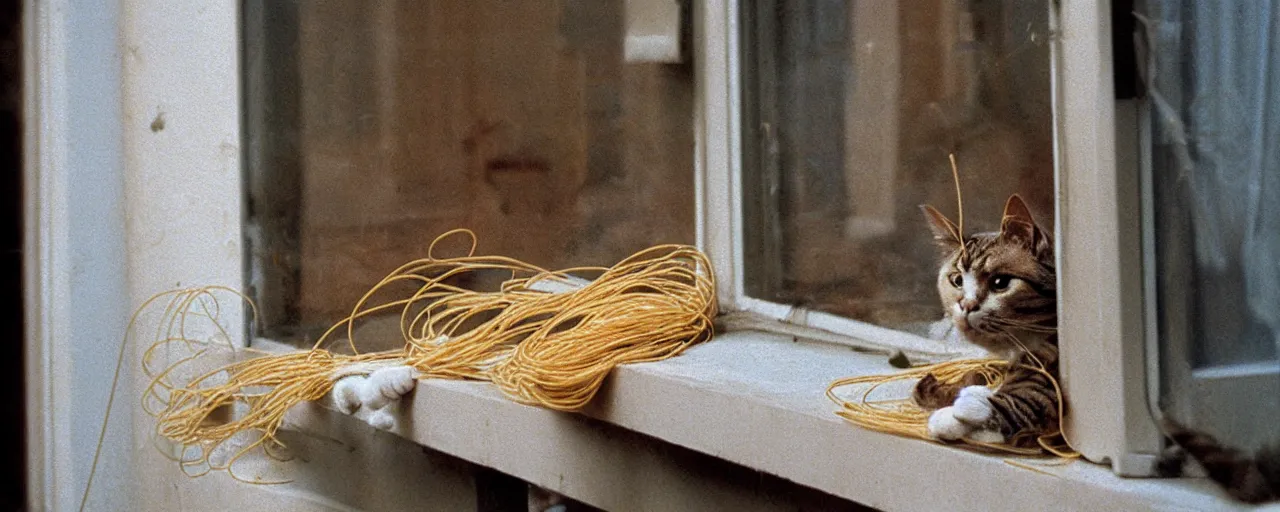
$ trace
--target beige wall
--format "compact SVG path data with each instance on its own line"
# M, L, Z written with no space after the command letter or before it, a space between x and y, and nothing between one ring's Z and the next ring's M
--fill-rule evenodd
M434 236L457 227L471 228L480 238L480 252L516 257L544 266L607 265L651 244L694 242L692 79L689 65L623 64L623 2L483 1L385 2L372 9L356 1L310 4L299 11L299 150L301 155L298 310L304 326L327 325L348 312L359 295L400 264L424 256Z

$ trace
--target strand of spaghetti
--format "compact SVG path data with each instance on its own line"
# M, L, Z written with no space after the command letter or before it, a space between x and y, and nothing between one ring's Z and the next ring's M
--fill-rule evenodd
M967 250L964 238L964 213L958 169L954 153L949 153L948 156L952 172L956 190L958 211L958 226L955 233L955 240L959 245L963 256L967 257Z
M890 375L873 375L842 378L832 382L827 388L827 397L841 408L835 413L853 424L867 429L937 442L927 434L927 424L930 411L924 410L908 399L871 400L871 394L879 387L896 381L919 378L931 372L942 383L954 383L970 372L980 372L992 389L998 388L1010 363L996 359L978 359L953 361L920 367ZM1041 455L1047 453L1066 460L1080 457L1068 444L1066 450L1050 445L1048 440L1057 437L1067 440L1059 430L1037 437L1038 448L1025 448L1004 444L986 443L964 439L965 446L979 449L1000 451L1020 455ZM854 403L836 396L835 389L855 385L865 386ZM1063 411L1060 388L1053 376L1041 368L1031 368L1047 376L1054 385L1059 397L1059 419Z
M1059 420L1059 427L1057 432L1053 432L1037 438L1037 444L1047 451L1063 458L1078 458L1081 454L1072 447L1070 442L1065 433L1061 428L1061 423L1065 418L1065 397L1055 376L1046 370L1043 362L1019 339L1011 333L1006 333L1007 337L1011 339L1036 363L1036 367L1027 367L1045 376L1054 387L1057 403L1057 416ZM1049 446L1045 441L1045 437L1061 437L1069 450L1062 450Z
M1009 465L1023 469L1029 470L1034 472L1046 475L1056 477L1060 477L1058 475L1044 471L1033 466L1009 459L1005 459L1003 462Z
M144 408L157 418L156 433L184 447L178 464L190 475L215 470L231 471L234 463L259 446L265 451L282 446L275 436L285 412L296 403L325 396L338 377L368 371L368 362L387 361L415 366L422 378L456 378L491 380L511 399L558 409L575 409L587 404L615 365L667 358L710 338L716 309L714 274L706 257L689 246L666 245L643 250L609 268L584 267L553 272L509 258L474 255L476 239L468 230L454 230L434 240L426 258L405 263L364 293L347 317L332 325L308 352L264 356L228 364L178 383L179 370L206 358L213 346L190 340L187 322L196 320L217 323L222 311L214 296L179 296L168 306L152 346L144 352L144 369L152 380L144 393ZM355 323L364 318L400 308L400 331L406 345L398 350L361 354L355 338ZM446 280L494 270L511 273L496 291L474 291L449 284ZM462 234L472 237L466 256L438 259L435 249L445 238ZM165 347L188 350L189 355L158 371L149 362ZM211 460L233 436L252 432L255 441L234 451L228 459ZM375 295L394 283L416 283L416 289L407 297L375 300ZM337 354L321 348L344 326L352 355ZM237 402L247 409L232 420L211 420L213 412ZM544 279L572 284L555 294L531 288ZM583 282L574 273L598 273L593 280Z
M166 307L166 313L173 310L182 297L194 292L187 290L176 290L158 293L148 298L131 317L126 326L125 333L118 350L116 367L113 373L112 382L108 392L108 399L91 463L90 473L87 478L79 509L83 512L89 497L104 443L107 430L114 404L115 395L123 367L124 355L139 316L149 305L162 298L172 296L173 298ZM196 293L204 293L208 290L224 290L244 297L237 292L228 288L217 286L198 288ZM252 308L254 320L258 317L256 306ZM162 328L158 326L157 337Z

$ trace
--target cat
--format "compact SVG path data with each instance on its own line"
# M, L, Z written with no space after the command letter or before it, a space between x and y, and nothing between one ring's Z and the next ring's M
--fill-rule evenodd
M943 440L969 439L984 442L1034 446L1038 436L1058 431L1060 398L1050 377L1057 378L1056 293L1056 273L1053 241L1049 232L1036 223L1024 201L1014 193L1006 203L999 231L964 236L956 225L932 206L921 206L934 238L945 254L937 276L937 287L945 314L962 338L1010 361L1013 365L999 389L992 392L983 378L974 372L954 384L944 384L929 373L913 388L913 401L932 412L927 423L929 436Z
M334 405L339 411L354 416L359 409L367 412L365 422L380 430L392 430L397 426L400 399L416 387L417 373L413 367L404 365L374 367L366 374L354 374L343 377L336 381L330 394Z
M1251 504L1280 502L1280 443L1262 446L1251 456L1244 451L1227 446L1206 433L1185 427L1166 419L1162 424L1165 435L1174 443L1171 449L1162 454L1157 463L1157 476L1168 477L1182 476L1187 456L1195 460L1204 470L1207 475L1235 499Z
M945 314L961 337L1015 363L1001 387L993 393L982 376L973 372L954 384L944 384L929 373L914 388L912 398L921 407L932 410L928 423L929 436L945 440L969 439L987 442L1008 442L1016 446L1035 446L1037 436L1059 430L1059 394L1044 372L1057 378L1056 275L1052 236L1036 222L1026 204L1015 194L1007 200L999 232L963 236L958 226L930 205L921 206L935 239L945 252L936 283ZM1251 504L1280 500L1280 444L1260 448L1253 456L1222 444L1210 435L1165 421L1163 429L1178 449L1165 452L1157 465L1158 476L1180 476L1188 454L1232 497Z

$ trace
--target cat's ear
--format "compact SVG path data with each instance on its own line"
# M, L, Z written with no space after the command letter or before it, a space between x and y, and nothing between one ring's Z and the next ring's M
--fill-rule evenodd
M1001 224L1001 235L1013 238L1021 239L1035 243L1038 229L1029 209L1019 195L1015 194L1010 197L1006 203Z
M934 238L943 247L949 249L953 249L959 246L962 239L962 235L959 228L943 214L936 209L929 205L921 205L920 208L924 214Z

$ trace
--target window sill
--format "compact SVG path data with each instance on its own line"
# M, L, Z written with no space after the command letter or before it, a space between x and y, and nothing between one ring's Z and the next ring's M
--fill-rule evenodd
M726 333L671 360L620 367L584 415L630 430L767 473L881 510L1043 510L1068 508L1082 510L1217 510L1233 508L1208 481L1197 479L1123 479L1105 467L1082 461L1063 466L1042 468L1046 475L1007 464L1000 458L860 429L837 417L824 392L829 382L844 375L892 372L885 358L831 345L797 342L790 337L751 331ZM486 382L427 380L405 399L395 433L418 444L485 466L491 467L588 503L609 502L593 495L632 476L635 468L621 467L597 447L577 444L589 424L566 422L563 413L512 403Z

